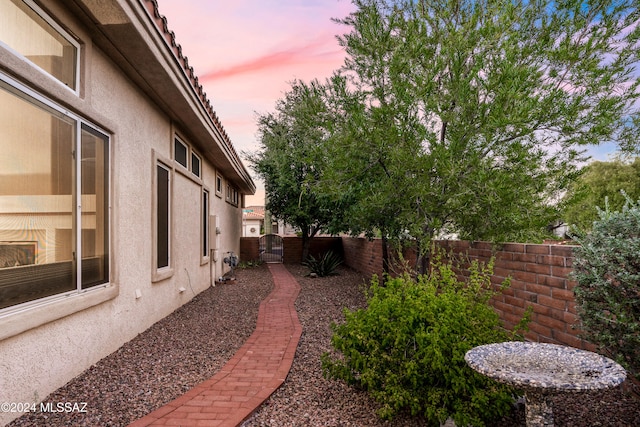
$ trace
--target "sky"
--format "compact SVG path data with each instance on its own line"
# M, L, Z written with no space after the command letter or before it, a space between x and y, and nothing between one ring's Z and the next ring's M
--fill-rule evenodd
M257 149L257 115L273 111L277 102L290 87L290 82L296 79L307 81L317 78L323 80L342 65L345 57L344 50L339 46L336 36L345 32L347 28L332 21L332 18L345 18L354 8L349 0L236 0L232 2L205 0L157 0L159 12L166 17L168 28L175 33L177 42L188 59L232 142L239 153ZM264 186L254 177L258 190L255 196L247 196L246 206L264 204Z
M258 146L257 133L257 115L274 111L276 103L290 87L290 83L296 79L307 81L317 78L322 81L343 64L345 53L335 38L349 29L332 21L332 18L345 18L354 8L350 0L237 0L232 2L219 0L157 0L160 13L166 17L168 28L176 34L176 40L196 74L232 142L239 153L256 150ZM597 147L590 147L588 152L594 160L607 160L616 147L612 144L603 144ZM264 205L264 186L247 166L258 188L255 196L247 196L246 205Z

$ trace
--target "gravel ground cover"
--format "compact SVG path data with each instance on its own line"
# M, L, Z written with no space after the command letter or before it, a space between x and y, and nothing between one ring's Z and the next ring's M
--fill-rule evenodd
M168 402L196 384L211 377L232 355L254 330L259 303L271 291L273 284L267 266L237 270L237 284L221 285L203 292L192 301L146 331L48 397L45 401L87 402L88 414L29 414L11 423L10 427L25 426L124 426ZM352 270L341 268L338 275L325 278L308 278L304 267L287 265L300 284L301 290L296 305L303 332L290 373L285 383L244 423L243 427L270 426L381 426L427 426L424 420L403 415L390 422L381 421L375 413L379 405L365 393L347 386L343 382L323 379L319 355L330 350L331 322L343 321L343 307L355 309L366 305L362 290L366 283L363 277ZM577 395L555 401L556 426L622 427L640 426L640 401L618 390L592 395ZM517 405L510 416L496 423L493 427L520 427L525 425L523 407Z
M339 275L323 278L313 278L305 277L307 270L297 266L288 266L301 285L301 292L296 302L296 307L303 332L288 379L242 427L270 426L386 426L403 427L428 425L424 419L400 416L389 422L381 421L375 413L379 405L366 394L340 382L323 378L320 363L320 354L332 350L330 343L331 331L329 326L332 321L338 322L344 319L342 306L354 309L366 306L362 290L365 282L363 277L351 270L341 269ZM590 395L574 395L568 398L556 399L554 406L557 426L592 427L596 426L623 427L640 426L640 401L618 390ZM514 411L510 416L496 423L492 427L525 427L524 406L514 404Z
M272 277L265 265L254 269L238 271L236 284L223 284L205 290L188 303L154 325L46 398L44 402L87 402L86 413L29 413L10 423L10 427L84 427L125 426L178 397L197 384L213 376L245 342L255 329L259 304L273 289Z

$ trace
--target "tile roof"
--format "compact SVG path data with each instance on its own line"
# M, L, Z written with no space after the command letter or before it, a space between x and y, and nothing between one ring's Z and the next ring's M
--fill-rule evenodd
M191 85L218 131L222 137L223 141L236 160L240 164L242 164L240 158L222 124L216 113L213 109L207 96L192 66L189 65L187 57L183 54L181 45L177 43L175 33L168 28L167 18L159 12L157 0L144 0L145 6L155 20L155 24L164 35L164 37L184 71Z
M247 206L243 211L243 218L248 219L264 219L265 216L264 207L260 206Z

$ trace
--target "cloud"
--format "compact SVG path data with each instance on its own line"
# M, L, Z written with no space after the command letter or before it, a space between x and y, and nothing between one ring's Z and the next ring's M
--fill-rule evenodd
M213 81L244 74L251 74L266 70L283 67L289 65L307 64L325 56L335 57L339 57L343 55L339 50L334 47L332 51L321 51L326 44L326 39L320 39L304 45L296 46L283 50L277 51L260 56L220 69L207 72L200 76L200 81Z

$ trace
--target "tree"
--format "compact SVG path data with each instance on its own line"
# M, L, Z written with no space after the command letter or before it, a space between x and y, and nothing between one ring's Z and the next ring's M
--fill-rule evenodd
M303 242L303 262L308 256L311 239L323 229L330 230L333 224L340 220L341 200L316 194L313 190L316 182L320 179L325 161L322 148L327 127L326 118L323 114L324 106L319 95L319 82L306 83L298 81L292 83L291 89L277 105L275 112L262 115L258 118L258 134L260 142L260 149L253 153L244 153L255 172L264 180L267 197L266 208L273 216L297 227L301 230Z
M350 194L353 201L345 217L356 231L376 231L394 240L406 235L418 239L421 248L428 248L429 239L444 231L455 231L462 238L499 240L539 238L548 224L558 217L558 200L578 172L583 146L614 140L624 149L637 150L639 81L631 74L638 59L638 4L632 0L584 1L428 0L410 1L354 0L357 10L340 21L351 30L338 39L348 54L344 69L327 82L327 102L337 120L326 147L331 164L321 184L324 195Z
M583 230L591 230L594 221L599 219L596 207L604 207L606 203L612 211L621 210L626 201L621 191L625 192L632 200L640 200L640 158L635 158L634 162L625 162L619 159L614 161L606 162L594 161L584 168L580 177L570 185L568 193L566 197L563 218L566 223L574 225Z

